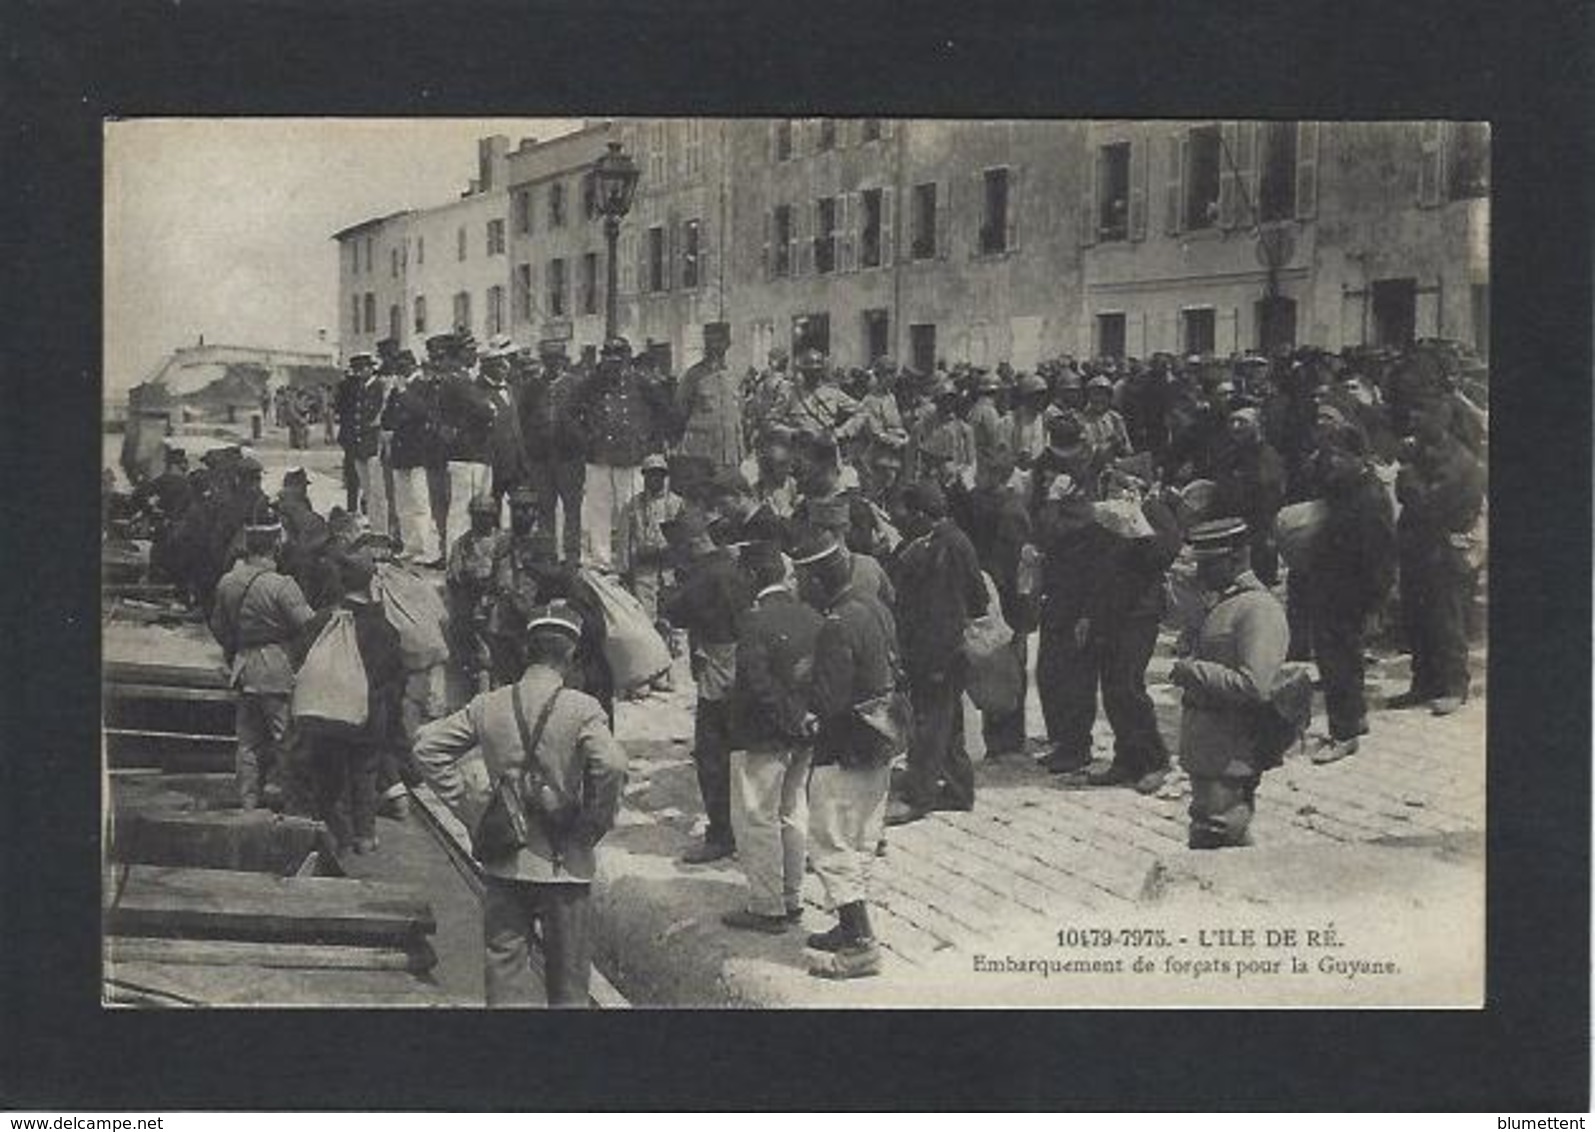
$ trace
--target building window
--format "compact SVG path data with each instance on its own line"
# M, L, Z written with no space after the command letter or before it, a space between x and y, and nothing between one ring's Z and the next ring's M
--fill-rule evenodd
M495 285L488 288L487 293L487 323L486 330L489 335L495 335L503 332L505 325L505 316L502 286Z
M1122 312L1098 314L1096 318L1096 351L1096 357L1121 359L1125 356L1126 346L1126 315Z
M548 314L552 317L564 317L568 314L567 301L567 273L566 262L562 257L550 260L547 269Z
M388 333L389 337L396 341L400 340L402 336L402 318L401 309L398 304L391 304L389 311L389 328Z
M366 333L376 333L376 305L374 292L367 292L364 296L364 329Z
M1257 203L1259 218L1265 222L1288 220L1294 217L1296 212L1297 130L1295 122L1266 122L1259 125L1260 166Z
M486 232L487 255L505 255L505 227L503 219L495 219L487 221Z
M581 187L583 214L587 220L596 219L599 215L597 182L595 174L590 171L581 177Z
M836 120L832 118L823 118L819 120L818 148L821 152L835 149L837 133Z
M682 226L682 288L693 289L700 285L700 221L694 219L685 222Z
M424 237L418 235L417 240L417 259L418 265L424 264Z
M1007 250L1009 187L1009 170L1005 168L987 169L983 175L984 192L982 218L979 236L980 254L997 254Z
M1184 353L1188 355L1210 355L1215 351L1216 331L1216 317L1214 308L1194 308L1181 311L1182 344Z
M352 297L352 332L357 335L362 333L363 324L362 319L362 296L355 293Z
M1486 123L1458 123L1453 127L1448 173L1448 193L1450 200L1488 198L1490 187L1489 128Z
M655 226L647 229L647 290L651 292L659 292L666 289L666 276L665 232L663 227Z
M515 302L519 318L523 321L530 321L533 313L532 294L531 267L529 263L516 265L515 284Z
M472 328L472 320L471 297L468 291L462 291L455 294L453 298L453 330L457 332L469 332Z
M462 261L466 260L468 252L467 235L466 228L462 226L457 229L457 260Z
M581 290L580 299L582 313L588 315L598 314L598 266L599 258L597 253L589 252L584 254L582 261Z
M937 184L925 183L914 186L912 206L912 258L917 259L928 259L938 255L937 239L938 222L937 215L938 202L937 195Z
M565 220L565 187L563 182L555 181L548 186L548 225L551 229L563 227Z
M1098 239L1103 242L1126 241L1129 235L1129 206L1131 145L1127 142L1103 145L1099 151L1097 192L1098 208Z
M772 274L780 278L791 275L791 245L793 225L792 205L779 205L773 211L772 257Z
M424 296L418 296L414 299L413 308L413 318L414 334L423 335L427 330L427 311L426 300Z
M885 309L870 309L863 312L865 356L868 363L872 364L879 359L890 354L889 322L889 312Z
M818 199L816 207L816 231L813 241L815 272L826 275L835 269L838 211L836 197L827 197Z
M1406 346L1412 343L1415 336L1416 314L1416 280L1412 278L1375 280L1372 285L1372 309L1374 329L1374 346Z
M1192 230L1210 228L1218 222L1221 172L1221 143L1219 126L1214 125L1194 128L1189 131L1184 177L1185 187L1185 227Z
M390 249L390 277L397 278L399 274L399 249L396 247Z
M365 271L369 274L373 269L373 262L374 240L372 237L366 237L364 241L365 259Z
M684 164L684 172L687 177L696 177L702 170L702 133L703 123L701 119L689 119L685 125Z
M661 186L666 183L668 175L668 133L665 122L654 122L650 128L647 158L647 174L650 185Z
M1257 338L1259 351L1266 357L1293 350L1296 344L1297 303L1286 295L1262 299L1256 304Z
M881 120L877 118L864 118L861 124L861 140L866 143L880 140L882 136Z
M877 188L865 190L861 195L863 214L860 235L860 266L866 268L880 267L882 262L883 191Z
M914 324L909 327L910 345L910 364L915 371L922 375L929 375L934 372L937 353L937 333L935 324Z
M518 234L529 234L532 230L532 218L531 195L528 190L517 190L514 195L514 203L515 229Z
M776 124L776 160L781 161L790 160L793 156L793 119L780 119Z
M829 356L830 351L829 320L828 313L811 313L794 316L792 320L792 356L796 357L801 351L813 349Z

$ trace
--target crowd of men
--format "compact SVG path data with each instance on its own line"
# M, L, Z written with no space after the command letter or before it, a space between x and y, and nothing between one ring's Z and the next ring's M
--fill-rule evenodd
M890 826L976 805L976 780L963 729L969 626L1001 614L1021 677L1018 700L982 714L987 758L1031 757L1075 785L1159 792L1171 766L1145 681L1162 626L1179 630L1171 682L1183 691L1178 760L1190 780L1190 846L1246 845L1257 783L1283 749L1267 738L1294 661L1316 660L1329 722L1314 763L1352 757L1369 725L1362 678L1370 631L1397 637L1412 655L1412 687L1387 705L1453 713L1468 696L1467 630L1483 556L1487 421L1479 373L1445 345L1256 357L1044 362L1031 372L963 365L916 374L887 360L839 373L813 348L742 374L727 365L728 327L708 325L703 359L675 379L636 362L625 339L608 340L592 363L572 366L559 350L435 335L422 361L386 342L376 356L356 355L333 400L347 497L323 520L292 473L274 504L261 493L259 464L242 455L188 475L180 453L138 493L164 517L154 563L205 608L238 673L241 784L248 804L270 797L267 751L293 745L285 691L319 610L359 609L373 706L371 728L314 790L314 804L356 851L374 848L375 799L420 772L452 798L464 790L454 760L480 746L496 774L535 762L577 814L490 870L489 1001L514 999L531 919L540 916L560 1002L585 998L585 899L593 844L611 823L625 762L612 740L614 697L668 686L665 672L636 687L615 687L594 576L620 579L667 638L685 634L697 699L693 755L708 825L687 864L737 857L750 889L728 926L779 935L799 921L805 863L820 876L837 925L807 938L822 973L845 977L877 972L881 958L868 913L867 872ZM391 568L445 571L447 659L408 669L382 628L372 580ZM1091 737L1099 696L1114 736L1112 761L1093 765ZM1038 749L1026 731L1025 691L1031 666L1047 735ZM444 668L453 666L479 695L450 715Z

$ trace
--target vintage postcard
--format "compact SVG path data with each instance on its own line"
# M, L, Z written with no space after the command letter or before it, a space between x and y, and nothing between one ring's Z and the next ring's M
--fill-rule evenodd
M131 119L106 122L103 544L104 766L103 1003L119 1007L1481 1007L1484 1002L1491 130L1475 121L598 118L506 119Z

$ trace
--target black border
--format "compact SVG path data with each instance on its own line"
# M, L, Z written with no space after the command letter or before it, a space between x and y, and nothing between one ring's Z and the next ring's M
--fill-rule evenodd
M1590 17L1581 3L1301 3L1273 8L1230 0L1184 5L1073 3L1065 17L1045 6L810 4L754 8L727 2L397 4L392 1L58 4L8 4L8 211L1 243L10 272L5 465L8 624L0 762L5 881L0 926L0 1106L55 1108L919 1108L1584 1110L1588 1108L1590 469ZM98 1009L96 486L99 357L101 118L150 114L411 115L600 112L818 112L847 110L922 115L1465 117L1495 122L1493 542L1488 1009L1483 1012L1290 1012L629 1014L593 1017L399 1013L105 1014Z

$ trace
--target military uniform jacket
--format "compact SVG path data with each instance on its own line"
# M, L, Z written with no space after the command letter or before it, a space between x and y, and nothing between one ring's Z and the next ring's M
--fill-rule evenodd
M595 846L613 826L625 779L626 757L610 731L598 700L582 692L563 688L547 720L536 754L544 775L565 797L580 801L579 813L558 846L535 816L528 822L531 843L511 858L484 864L484 872L502 879L549 883L584 883L592 881L596 867ZM458 761L474 748L479 748L491 781L507 773L519 774L527 759L513 707L513 684L474 697L462 710L420 728L412 751L443 802L456 810L467 792ZM562 681L552 669L533 665L519 681L529 731Z
M706 360L689 368L684 374L676 396L676 412L683 425L678 453L708 460L716 469L738 468L745 455L740 384L734 373L722 363L714 364Z
M387 387L382 378L374 375L354 391L352 401L354 410L351 417L347 419L340 438L344 448L361 460L378 456L381 437L381 420L386 403Z
M390 397L382 419L383 427L391 432L390 461L393 468L403 470L439 465L443 459L439 436L441 417L439 384L435 378L423 375L396 389Z
M1289 632L1283 607L1249 571L1241 575L1221 596L1205 619L1196 639L1191 662L1195 681L1183 693L1179 754L1181 765L1192 777L1251 776L1259 771L1254 739L1260 714L1274 690L1288 650Z
M959 657L967 622L986 613L988 598L976 553L968 538L950 519L937 520L929 532L906 545L899 554L895 574L899 607L913 612L898 628L904 664L911 678L933 677L949 670Z
M224 650L232 686L246 693L286 694L292 691L294 680L292 653L304 628L315 615L296 582L273 569L245 559L234 566L218 583L209 628Z
M815 645L824 618L783 587L774 586L761 593L755 606L740 618L735 656L735 682L730 701L731 742L736 749L753 751L807 744L802 725L807 713Z
M787 385L784 401L776 411L776 420L796 432L835 435L840 427L859 410L859 404L841 389L833 385L822 383L810 389L800 379Z
M439 399L441 422L440 434L446 461L485 464L491 463L491 441L496 416L505 404L495 397L491 386L458 372L443 379Z
M663 388L630 368L607 375L601 370L588 378L574 395L569 424L580 439L584 458L588 464L613 467L637 467L658 442L657 431L668 409Z
M897 629L891 612L877 599L850 583L834 598L816 637L812 683L809 697L810 709L819 721L814 740L813 765L822 766L853 759L881 746L881 737L860 721L854 708L897 688L901 674L896 642Z

